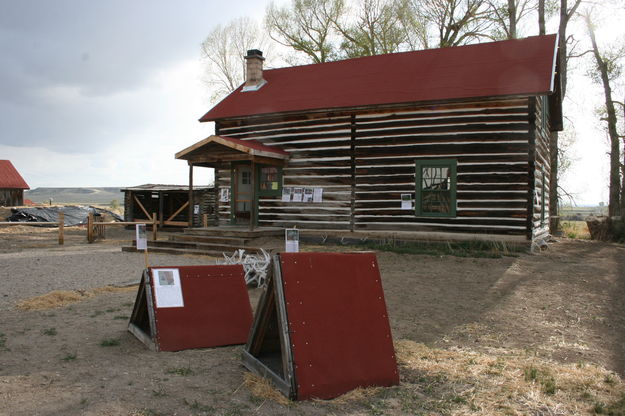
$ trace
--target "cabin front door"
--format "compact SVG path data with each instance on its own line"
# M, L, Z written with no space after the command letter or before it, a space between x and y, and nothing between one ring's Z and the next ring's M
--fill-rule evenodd
M232 195L232 204L233 209L232 220L233 224L249 224L251 216L251 210L253 194L252 183L252 170L250 165L238 165L234 167L232 187L231 193Z

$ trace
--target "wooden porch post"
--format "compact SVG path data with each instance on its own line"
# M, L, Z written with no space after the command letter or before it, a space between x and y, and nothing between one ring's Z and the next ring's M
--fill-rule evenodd
M219 182L218 165L216 164L214 168L214 191L215 197L214 206L215 224L213 225L219 226L219 219L220 197L220 191Z
M188 228L192 228L193 226L193 205L194 207L193 198L193 163L189 161L189 194L188 201L189 199L188 216Z
M255 221L256 215L256 185L257 177L256 173L255 162L253 158L251 162L252 192L250 206L250 231L254 231Z

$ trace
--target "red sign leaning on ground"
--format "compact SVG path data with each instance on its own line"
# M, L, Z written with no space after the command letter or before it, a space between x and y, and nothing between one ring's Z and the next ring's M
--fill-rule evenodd
M298 399L321 398L332 398L360 386L388 386L398 384L399 379L391 334L377 260L374 253L282 253L280 257L282 277L293 350Z
M397 385L399 378L378 264L374 253L304 253L282 253L274 258L274 272L259 302L252 330L243 355L244 365L250 370L270 379L276 387L289 398L303 400L315 398L328 399L336 397L358 387Z
M221 265L219 266L188 266L156 267L148 269L148 273L144 273L129 326L129 330L154 350L171 351L239 344L246 343L252 321L252 313L244 277L242 265ZM171 274L159 273L164 270L177 270L175 280ZM180 292L166 292L161 288L169 289L168 285Z

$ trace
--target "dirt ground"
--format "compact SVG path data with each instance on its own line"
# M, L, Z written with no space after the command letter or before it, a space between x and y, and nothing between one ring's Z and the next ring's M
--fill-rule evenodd
M625 246L577 240L562 239L541 253L494 259L378 253L388 310L400 366L401 386L387 389L371 389L349 399L282 404L255 389L240 361L241 346L174 352L151 352L126 330L136 293L134 289L98 294L66 306L40 310L21 310L15 306L21 299L15 295L0 313L0 415L347 415L530 414L534 415L607 414L612 402L625 401L625 388L620 378L625 377ZM15 229L0 234L0 252L17 256L61 250L72 250L93 257L101 247L116 247L133 235L121 230L104 242L86 246L83 230L70 231L65 248L54 246L55 233ZM569 388L567 377L575 372L575 377L598 373L595 378ZM510 382L514 380L500 402L494 403L495 392ZM466 371L453 372L448 366L461 360ZM199 262L196 258L179 256L179 265ZM257 302L260 289L249 289L253 306ZM547 378L541 379L543 372L558 386L550 392ZM79 289L70 281L65 290ZM37 276L29 283L40 286ZM129 279L140 276L140 267Z

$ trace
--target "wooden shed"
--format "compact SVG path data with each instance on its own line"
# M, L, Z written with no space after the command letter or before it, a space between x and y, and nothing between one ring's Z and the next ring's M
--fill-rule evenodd
M484 238L525 242L548 236L549 176L550 171L549 132L562 129L561 99L557 66L557 34L516 40L375 56L262 71L262 52L255 50L247 51L247 81L203 116L201 122L215 121L215 135L178 153L175 157L188 161L192 177L193 166L215 167L215 184L219 190L218 209L220 225L250 222L252 226L291 227L329 231L407 233L426 238L463 239Z
M30 189L28 185L9 160L0 160L0 206L20 206L24 204L23 191Z
M202 215L207 214L211 224L215 222L215 193L213 187L197 187L193 189L193 197L194 203L189 204L189 187L185 185L172 185L147 184L120 189L124 194L124 213L125 221L132 222L150 222L155 213L160 227L179 227L200 226L202 222ZM194 220L190 225L189 221L190 217ZM191 210L187 209L191 204Z

